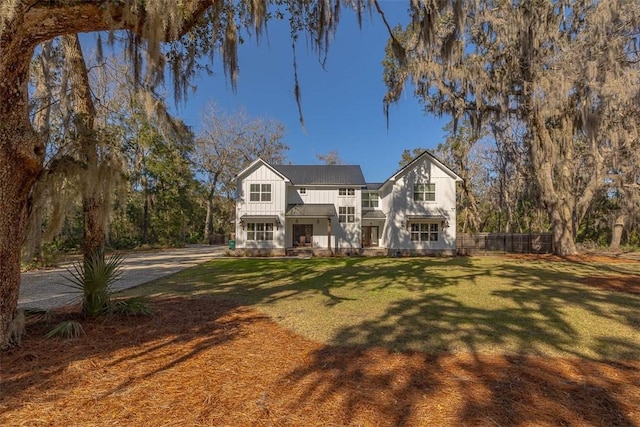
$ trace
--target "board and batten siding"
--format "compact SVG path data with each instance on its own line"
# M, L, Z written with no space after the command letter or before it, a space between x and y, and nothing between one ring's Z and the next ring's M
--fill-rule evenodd
M283 225L278 228L274 227L274 241L246 241L246 226L244 230L239 223L239 219L245 216L271 216L278 217L281 225L285 223L284 212L286 205L286 184L281 176L276 173L267 166L260 164L238 181L238 187L239 191L237 203L236 242L236 247L247 248L283 248L285 244L285 231ZM251 184L271 184L271 201L267 202L263 201L250 201L250 188Z
M361 244L361 233L360 229L362 216L361 199L361 188L350 186L342 186L342 188L355 188L355 195L351 196L339 196L339 186L290 186L287 190L287 201L291 204L333 204L337 216L339 212L339 207L343 206L348 207L355 207L356 223L340 223L338 216L332 217L332 231L331 229L332 248L340 249L351 248L359 248ZM299 220L300 224L314 224L314 246L323 248L328 246L327 238L326 225L323 221L319 224L316 220ZM299 194L300 188L306 188L306 194ZM291 238L286 244L292 244Z
M444 250L452 248L455 243L455 198L456 184L453 178L436 164L425 158L409 170L398 176L391 189L386 189L381 195L383 208L387 214L387 220L382 234L384 246L391 248L426 250ZM439 238L437 242L412 242L408 218L412 216L442 216L447 218L450 225L447 229L439 225ZM435 201L414 201L414 185L423 183L435 183Z

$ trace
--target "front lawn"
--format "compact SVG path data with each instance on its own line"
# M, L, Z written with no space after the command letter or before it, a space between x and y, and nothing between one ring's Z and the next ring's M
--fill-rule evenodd
M211 295L256 308L284 326L312 340L339 346L382 346L392 350L416 350L432 354L454 352L493 354L517 353L587 357L595 359L640 359L640 263L611 263L610 259L581 262L544 258L523 259L496 257L423 258L403 259L381 258L247 259L219 259L131 291L134 295Z
M53 340L42 337L54 324L80 311L80 306L54 311L51 318L29 319L22 347L0 354L0 425L61 426L139 425L144 426L528 426L640 426L640 338L638 321L640 310L640 264L591 258L568 262L551 258L480 257L476 258L365 259L361 258L308 259L220 259L129 291L133 294L154 296L149 301L155 316L80 319L87 334L74 340Z

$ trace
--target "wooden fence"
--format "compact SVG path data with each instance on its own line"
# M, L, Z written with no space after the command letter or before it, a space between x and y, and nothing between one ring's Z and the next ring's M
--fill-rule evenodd
M553 239L551 233L532 233L528 234L506 233L479 233L473 234L459 233L456 239L457 255L480 255L493 252L510 253L533 253L540 254L553 252Z

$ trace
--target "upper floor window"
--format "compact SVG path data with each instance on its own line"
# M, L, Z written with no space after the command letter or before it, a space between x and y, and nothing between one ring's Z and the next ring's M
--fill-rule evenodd
M436 201L435 194L435 183L416 183L414 186L414 201Z
M411 241L438 241L438 234L439 228L438 223L411 223Z
M269 202L272 200L271 195L271 184L250 184L250 201L257 202Z
M362 195L362 207L365 208L375 208L379 207L379 194L376 192L363 192Z
M340 206L338 211L339 215L339 222L342 223L354 223L355 221L355 207L350 207Z
M307 193L307 189L305 188L299 188L299 190L298 190L300 195L306 195Z
M274 223L247 223L247 240L264 241L270 241L274 240L274 231L273 233Z
M354 196L355 194L355 189L351 188L340 188L338 189L339 193L339 196Z

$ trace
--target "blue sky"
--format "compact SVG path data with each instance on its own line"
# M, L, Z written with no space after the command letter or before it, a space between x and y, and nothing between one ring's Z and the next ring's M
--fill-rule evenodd
M301 89L305 129L300 125L293 90L294 85L291 44L287 22L270 22L266 33L257 45L255 38L249 39L239 49L240 73L235 94L221 69L218 58L214 76L201 76L196 81L197 89L177 111L178 115L198 133L202 109L211 101L228 113L243 108L249 115L268 117L281 121L287 128L285 142L289 145L288 160L294 164L318 164L317 155L336 150L345 164L360 164L368 182L383 181L396 171L403 150L418 147L433 149L444 140L443 128L447 120L424 115L421 107L409 90L399 103L391 108L389 128L384 117L382 100L385 93L381 64L388 35L378 13L365 14L362 29L358 28L355 13L345 8L336 34L330 46L324 70L316 53L307 48L306 40L300 39L297 48L298 75ZM392 26L407 20L407 1L380 1Z

